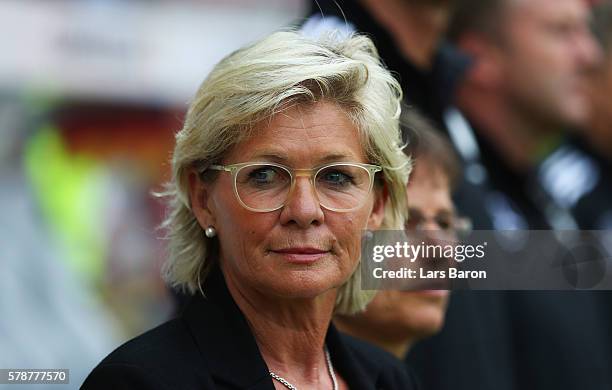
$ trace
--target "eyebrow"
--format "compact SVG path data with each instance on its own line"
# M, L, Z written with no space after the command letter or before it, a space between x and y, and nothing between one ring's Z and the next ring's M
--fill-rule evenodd
M252 156L251 159L265 161L287 164L290 158L288 154L283 152L277 151L263 151ZM324 164L330 162L335 162L340 161L351 162L356 159L355 157L350 154L346 153L330 153L317 160L317 164Z
M334 154L329 154L320 159L319 160L320 163L324 163L340 161L350 161L355 160L355 157L350 154L338 153L332 153Z
M265 151L267 152L258 153L250 157L252 158L249 158L255 160L268 161L282 163L286 162L288 160L288 156L286 153L282 152L277 152Z

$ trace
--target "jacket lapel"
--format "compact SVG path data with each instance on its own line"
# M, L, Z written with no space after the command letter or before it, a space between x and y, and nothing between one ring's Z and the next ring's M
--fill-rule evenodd
M206 362L209 370L216 382L227 384L229 388L233 387L241 389L264 390L275 390L267 367L260 353L248 324L228 291L222 274L217 266L210 273L206 280L205 297L200 294L195 295L185 309L183 316L195 340L199 350Z
M365 366L355 357L355 353L350 350L343 337L336 329L332 322L327 334L326 340L333 366L346 382L350 390L375 390L377 381L381 371L380 367Z

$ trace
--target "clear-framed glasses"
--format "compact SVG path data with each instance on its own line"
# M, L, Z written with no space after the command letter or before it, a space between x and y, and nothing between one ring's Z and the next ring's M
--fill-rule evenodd
M239 202L247 209L256 212L268 212L278 210L285 205L291 194L298 176L304 176L308 177L313 186L320 205L326 209L338 212L349 212L361 207L366 201L373 187L375 173L382 170L381 166L359 163L332 163L309 169L294 169L281 164L266 162L247 162L229 165L211 165L205 170L213 170L231 172L234 192Z
M426 217L420 210L411 208L409 212L409 217L405 224L405 229L407 232L424 231L425 227L428 222L433 222L436 226L437 231L459 236L463 236L469 234L472 228L472 224L469 218L458 216L452 212L443 212L431 217Z

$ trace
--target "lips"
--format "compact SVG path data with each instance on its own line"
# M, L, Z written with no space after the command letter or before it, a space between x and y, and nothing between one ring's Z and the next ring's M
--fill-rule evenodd
M283 249L275 250L273 251L279 253L300 254L311 254L324 253L328 252L327 250L317 249L318 248L305 247L302 247L298 248L289 248Z
M329 253L329 251L322 249L310 247L293 247L289 248L285 248L271 251L283 257L287 261L293 263L307 264L315 262Z

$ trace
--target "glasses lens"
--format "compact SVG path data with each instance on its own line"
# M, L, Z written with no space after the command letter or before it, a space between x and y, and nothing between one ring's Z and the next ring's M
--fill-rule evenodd
M336 164L319 170L315 178L315 188L321 204L325 208L337 210L350 210L358 207L362 205L368 197L371 185L370 173L365 167L343 164Z
M282 206L286 200L291 187L291 178L290 174L286 169L272 165L262 164L256 164L242 167L236 174L236 191L241 201L250 208L257 210L266 210L275 209Z

